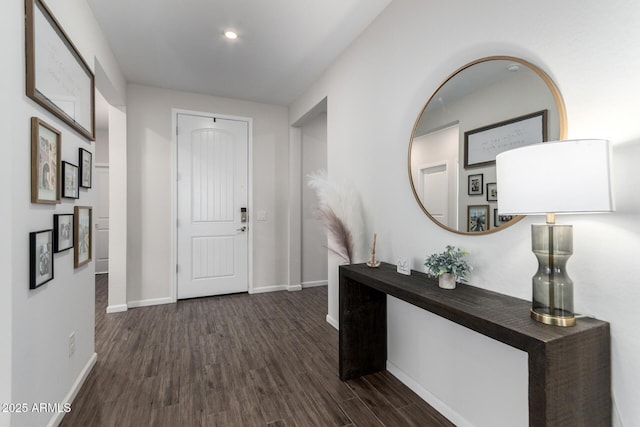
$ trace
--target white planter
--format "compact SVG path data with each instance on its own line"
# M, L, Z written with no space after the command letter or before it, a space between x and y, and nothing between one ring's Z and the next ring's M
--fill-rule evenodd
M455 289L456 285L456 279L454 275L450 273L443 273L439 278L439 287L445 289Z

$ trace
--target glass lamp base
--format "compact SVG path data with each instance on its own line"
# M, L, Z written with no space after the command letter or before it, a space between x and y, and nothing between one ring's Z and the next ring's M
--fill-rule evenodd
M573 308L573 282L566 272L566 264L573 251L572 225L543 224L545 225L532 224L532 249L538 261L538 270L532 279L533 293L531 315L533 319L545 324L559 326L575 326L575 320Z

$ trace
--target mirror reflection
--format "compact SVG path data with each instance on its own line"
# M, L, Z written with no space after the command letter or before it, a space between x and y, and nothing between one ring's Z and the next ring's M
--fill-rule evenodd
M490 57L466 65L452 74L433 94L416 120L409 150L409 175L414 194L423 211L439 225L451 231L464 234L484 234L498 231L517 221L520 217L499 216L496 210L500 184L496 182L495 156L505 150L534 143L565 138L566 120L564 105L559 92L549 77L537 67L523 60L512 57Z

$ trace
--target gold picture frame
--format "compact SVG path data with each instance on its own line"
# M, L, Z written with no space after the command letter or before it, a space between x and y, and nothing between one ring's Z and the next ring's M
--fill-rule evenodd
M61 171L61 133L55 128L36 117L32 117L31 122L31 203L54 204L60 203L61 199L60 189Z

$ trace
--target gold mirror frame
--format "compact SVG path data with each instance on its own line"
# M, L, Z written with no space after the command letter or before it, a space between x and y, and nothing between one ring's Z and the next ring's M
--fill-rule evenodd
M551 78L541 69L535 65L527 61L520 58L509 56L492 56L479 59L466 64L456 70L447 77L435 90L424 105L416 119L411 135L408 153L408 169L409 179L412 191L417 203L430 220L442 228L451 232L462 235L482 235L491 234L505 229L521 220L524 216L517 216L502 226L498 227L492 227L485 231L475 232L462 231L455 229L443 224L430 214L420 199L413 180L411 165L411 157L414 139L420 122L428 106L438 92L453 78L463 71L468 69L473 66L484 62L498 60L511 61L526 67L537 75L546 85L550 92L556 105L558 116L559 134L557 139L566 139L567 129L567 122L565 105L559 90Z

